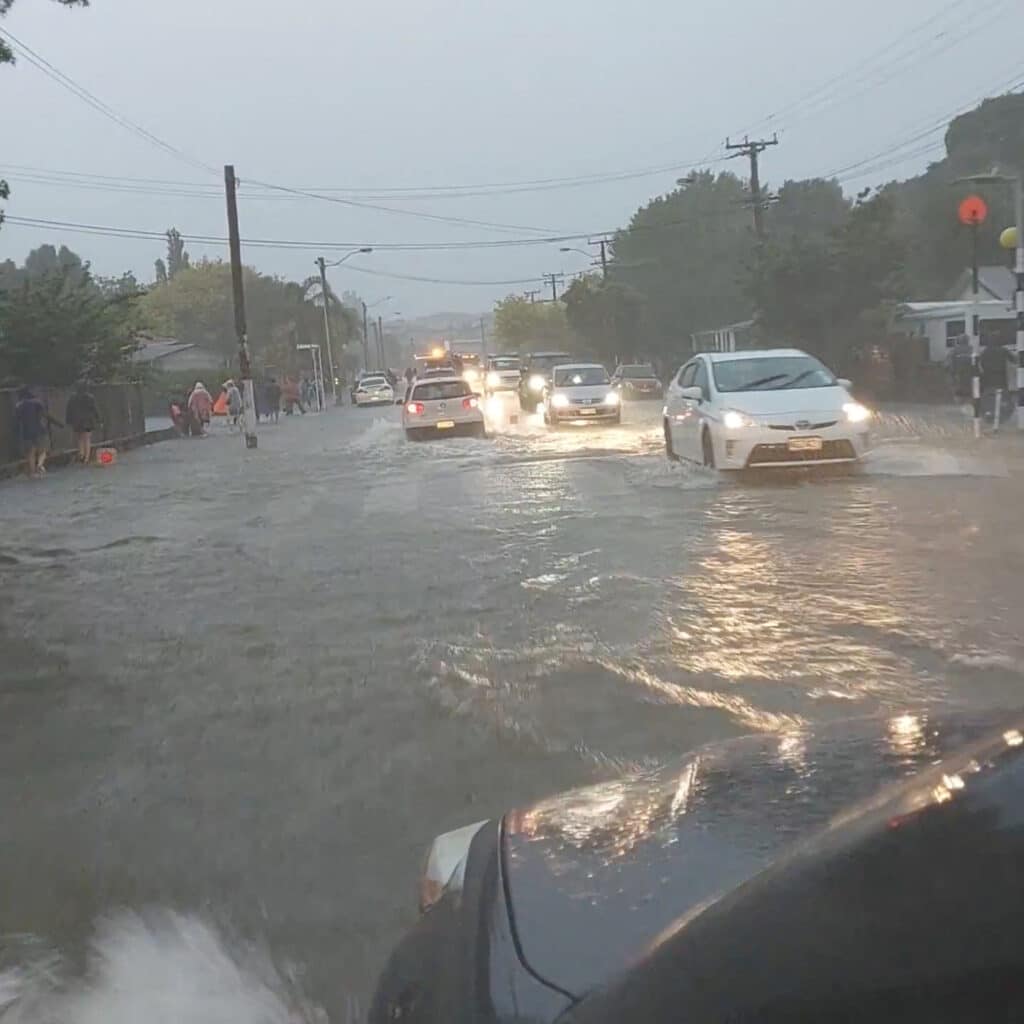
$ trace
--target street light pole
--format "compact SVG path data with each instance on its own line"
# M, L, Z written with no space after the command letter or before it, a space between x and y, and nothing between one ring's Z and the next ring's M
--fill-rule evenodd
M326 275L326 264L322 256L316 260L320 272L323 304L324 333L328 360L328 368L331 380L331 389L333 401L337 404L337 397L336 376L333 358L329 319L329 312L328 285Z
M329 309L330 293L326 275L326 267L338 267L354 255L372 253L372 247L364 246L352 250L328 265L322 256L318 257L315 262L319 268L323 309L325 343L327 351L329 373L331 378L331 389L334 402L338 404L338 398L335 367L333 357L329 318Z

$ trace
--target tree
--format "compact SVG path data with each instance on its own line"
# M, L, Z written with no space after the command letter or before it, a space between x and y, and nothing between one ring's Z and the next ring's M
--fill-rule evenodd
M512 351L550 348L563 349L571 347L576 340L570 331L564 306L560 303L533 303L519 296L509 296L495 305L495 336L501 350Z
M758 313L758 320L769 340L798 345L838 363L883 331L893 304L907 297L904 273L905 247L896 229L896 210L892 197L885 191L876 194L862 193L845 222L823 238L797 234L767 241L751 266L748 286Z
M37 382L65 386L84 376L95 381L108 380L127 372L138 324L135 295L106 289L93 279L87 263L63 247L58 254L48 245L34 252L20 269L5 262L0 273L0 377L14 381Z
M171 228L166 232L167 242L167 252L166 271L168 278L173 278L181 271L190 268L190 260L189 255L184 248L184 240L176 228Z
M587 351L594 357L608 363L634 360L640 352L645 350L641 334L643 297L635 288L594 275L588 275L574 281L564 296L567 320Z

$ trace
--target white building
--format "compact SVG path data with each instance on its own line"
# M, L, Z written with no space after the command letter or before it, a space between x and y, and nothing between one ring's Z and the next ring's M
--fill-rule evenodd
M945 362L958 340L969 336L969 327L973 303L971 270L963 272L945 300L903 303L897 316L897 327L907 333L926 341L931 362ZM979 268L979 294L977 310L981 320L981 339L983 344L993 341L1003 344L1012 342L1015 325L1014 298L1015 282L1013 273L1006 267L991 266Z

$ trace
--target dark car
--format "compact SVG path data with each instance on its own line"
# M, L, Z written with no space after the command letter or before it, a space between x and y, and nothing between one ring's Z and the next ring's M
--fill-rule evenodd
M663 395L663 385L650 364L625 364L618 367L612 377L612 385L618 390L624 399L661 399Z
M422 916L393 953L378 983L369 1021L493 1023L570 1021L597 1024L744 1021L961 1021L1018 1019L1024 1009L1024 871L1024 741L1022 716L936 717L909 714L781 735L756 736L699 749L675 764L562 795L435 839L421 885Z
M536 412L542 399L545 387L549 384L553 368L557 365L579 361L566 352L533 352L523 355L521 365L521 375L518 389L521 409L525 412Z

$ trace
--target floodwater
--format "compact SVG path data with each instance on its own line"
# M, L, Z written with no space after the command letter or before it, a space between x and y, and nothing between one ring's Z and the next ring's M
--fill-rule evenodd
M125 454L112 469L72 469L0 487L0 880L0 1003L19 1021L283 1021L291 1014L358 1022L385 954L414 913L416 875L431 836L551 792L668 759L702 742L870 713L905 718L928 705L1016 706L1024 679L1020 620L1024 446L1011 437L972 442L959 412L915 409L883 416L880 448L860 475L729 480L663 459L658 405L629 407L621 429L549 432L531 421L489 439L406 444L395 411L343 410L262 427L256 453L225 433Z

